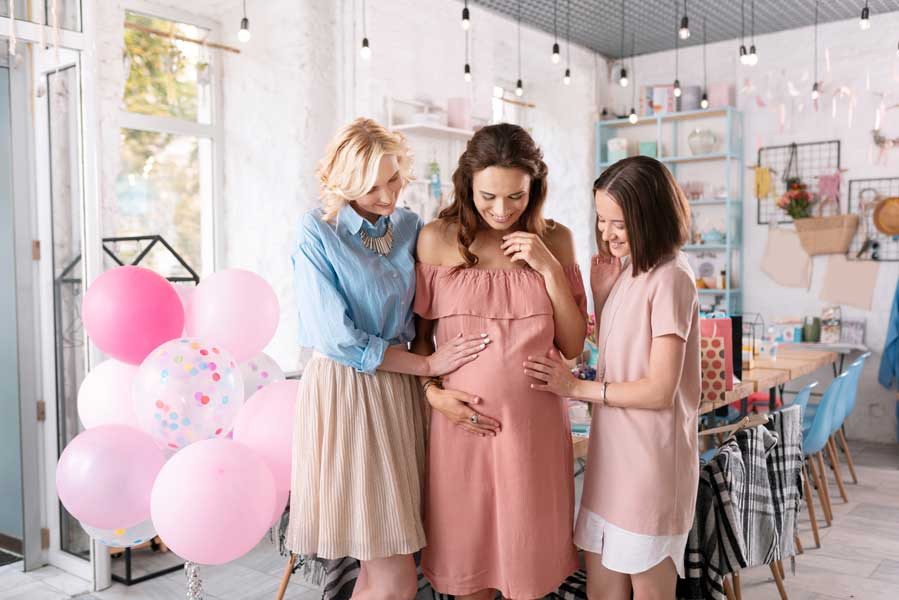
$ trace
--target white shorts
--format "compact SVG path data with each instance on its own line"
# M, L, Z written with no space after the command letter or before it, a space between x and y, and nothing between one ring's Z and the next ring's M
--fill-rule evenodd
M634 574L648 571L669 557L673 560L679 577L684 578L684 554L689 532L675 535L663 535L657 536L634 533L620 528L608 522L600 516L581 506L578 513L574 536L574 544L584 550L600 555L603 566L612 571L629 574Z

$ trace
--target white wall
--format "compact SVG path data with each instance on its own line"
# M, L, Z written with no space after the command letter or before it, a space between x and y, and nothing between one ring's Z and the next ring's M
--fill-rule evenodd
M852 88L857 98L852 127L848 125L847 102L839 102L836 119L831 116L830 95L816 113L808 101L812 83L812 27L757 37L760 63L752 68L739 65L736 40L708 46L708 83L731 82L738 90L751 81L769 105L785 100L787 105L783 130L775 109L757 106L756 94L737 94L737 107L744 112L746 132L744 151L748 164L754 164L759 146L837 139L842 141L841 163L844 168L842 193L844 210L849 179L899 176L899 149L893 149L886 166L871 163L871 134L880 93L888 93L887 105L899 103L899 59L896 54L899 13L879 14L868 32L861 32L856 19L819 26L819 76L825 83L825 91L841 84ZM880 267L870 312L844 306L842 315L867 320L866 343L874 352L866 367L861 384L859 405L847 424L848 436L886 442L897 441L896 396L875 382L885 336L891 303L899 274L899 263L882 262ZM773 282L759 267L767 239L766 227L758 225L751 173L746 174L744 196L744 310L762 313L767 320L818 314L826 303L818 298L826 270L827 257L813 257L813 278L810 290L783 287ZM637 57L633 75L636 85L669 84L675 79L673 51ZM699 46L681 51L679 77L683 85L702 84L702 54ZM619 113L630 107L630 91L611 84L602 101ZM899 136L899 110L892 110L884 121L883 132L892 137ZM787 91L787 81L792 81L801 94L792 102ZM822 384L829 382L832 375L824 371L815 374ZM829 52L830 72L825 73L825 49ZM870 92L866 91L866 77L872 82Z

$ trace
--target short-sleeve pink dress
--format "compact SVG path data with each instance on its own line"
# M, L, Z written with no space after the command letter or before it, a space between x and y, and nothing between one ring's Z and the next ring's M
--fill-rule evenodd
M572 443L566 402L553 394L532 390L521 365L529 355L544 355L554 347L553 307L540 274L528 268L496 269L469 268L460 270L418 263L414 312L435 322L437 346L460 334L489 333L492 345L476 359L445 378L443 386L475 395L481 399L475 410L500 421L503 430L494 437L478 437L455 426L438 411L431 412L424 513L427 544L422 553L422 568L436 591L460 596L493 587L509 598L537 598L552 592L577 568L576 548L572 543L574 503ZM573 293L582 312L586 310L585 292L577 265L565 269Z
M603 564L612 570L630 573L643 572L670 555L679 573L683 573L683 552L695 509L698 478L697 421L701 390L698 299L693 272L685 255L680 252L647 272L634 277L629 263L624 268L610 294L601 314L598 347L600 354L596 378L611 383L637 381L647 376L652 339L673 334L686 342L683 369L672 406L661 411L603 406L594 408L582 500L575 538L580 547L603 555ZM595 290L600 275L595 257L591 278Z

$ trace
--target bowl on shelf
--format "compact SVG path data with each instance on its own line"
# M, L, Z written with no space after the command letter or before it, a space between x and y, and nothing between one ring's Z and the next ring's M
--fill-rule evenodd
M718 139L715 133L706 128L696 128L687 137L688 144L693 155L704 155L714 152L718 144Z
M718 245L723 245L726 239L724 233L718 230L713 229L702 233L701 238L703 244Z

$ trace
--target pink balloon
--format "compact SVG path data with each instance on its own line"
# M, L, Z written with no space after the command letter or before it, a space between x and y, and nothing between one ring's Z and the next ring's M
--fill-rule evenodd
M295 380L286 380L268 385L254 394L241 408L234 422L234 440L247 446L259 455L269 467L274 477L277 489L290 489L293 429L297 394L299 387L299 382Z
M185 316L185 326L186 324L186 318L189 313L189 307L197 287L191 283L183 283L181 284L172 284L181 301ZM186 325L181 335L186 336Z
M106 354L123 362L136 365L141 363L150 352L164 342L181 335L184 325L184 311L178 295L167 280L149 269L133 266L123 266L104 272L90 286L84 296L82 310L82 318L85 330L96 346Z
M276 526L283 514L288 502L289 494L289 489L277 489L275 496L275 509L273 513L273 517L271 523L271 527Z
M203 280L197 288L189 307L186 320L186 329L189 336L215 341L231 352L237 362L241 363L262 351L272 338L278 326L280 310L277 298L271 286L259 275L243 269L228 269L216 273Z
M165 455L149 435L135 428L122 425L99 425L78 435L68 444L60 457L56 472L57 493L61 502L74 517L93 527L103 529L129 528L150 518L150 493L157 475L165 462Z
M178 555L190 561L210 565L226 563L243 555L256 545L271 525L276 493L273 477L262 459L244 445L225 439L199 441L181 450L166 463L157 477L151 496L152 519L160 538Z
M138 367L110 359L99 364L88 373L80 386L77 399L77 409L79 417L85 429L89 429L99 425L118 424L138 427L132 400L132 386Z

